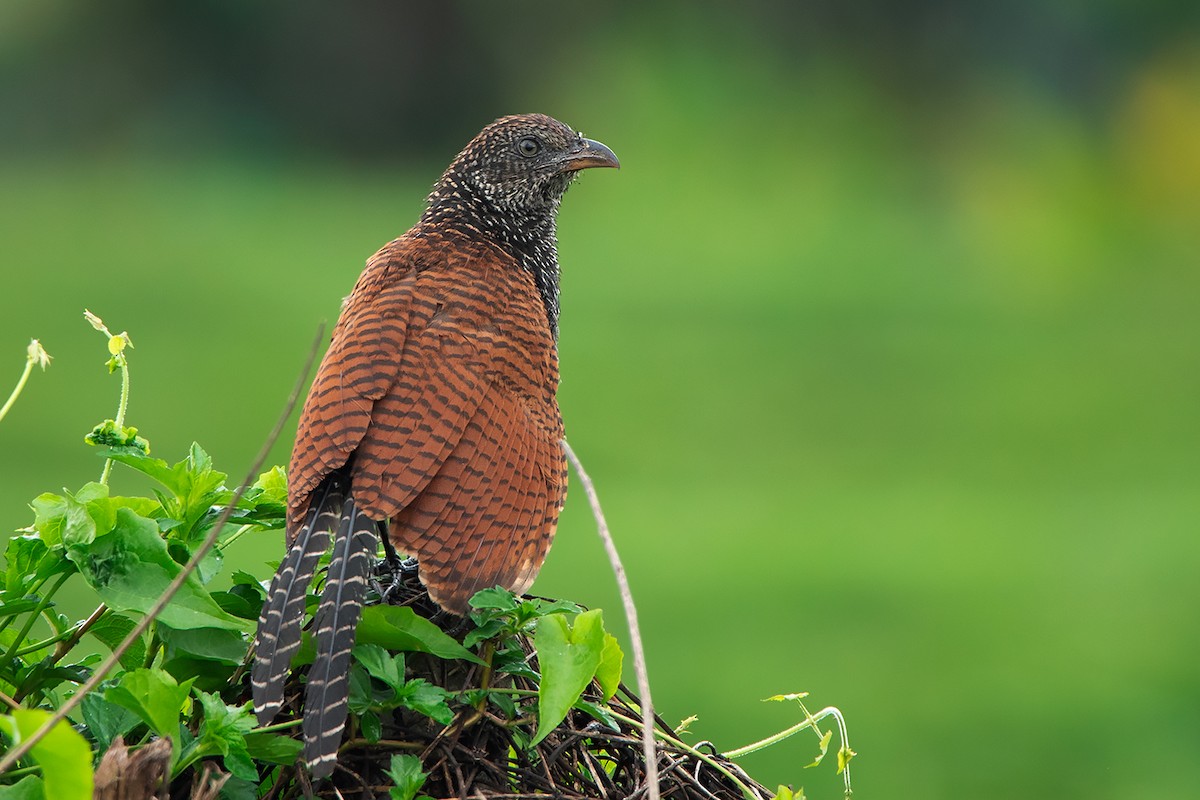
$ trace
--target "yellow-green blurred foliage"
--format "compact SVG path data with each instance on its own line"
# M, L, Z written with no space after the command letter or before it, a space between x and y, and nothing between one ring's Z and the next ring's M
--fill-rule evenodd
M845 711L855 750L855 789L863 798L1192 798L1200 773L1200 125L1200 28L1194 3L1009 4L981 13L933 2L839 10L754 2L737 14L681 5L446 4L405 12L396 4L206 4L206 15L145 3L12 2L0 15L0 276L0 374L18 378L28 338L39 337L55 358L0 427L0 514L8 531L29 523L28 499L97 477L102 465L81 437L117 405L102 340L81 319L84 306L133 337L130 421L171 461L198 439L222 467L240 477L280 408L320 319L332 320L366 256L416 219L426 187L472 133L498 114L535 109L559 116L615 149L624 169L585 177L566 199L560 225L563 295L561 400L570 438L596 480L640 605L656 699L666 720L699 714L693 732L727 750L794 723L790 710L759 699L800 689ZM577 484L537 591L619 611L612 579ZM813 799L840 796L831 768L802 771L817 743L803 737L745 761L764 782L804 784ZM228 557L263 575L282 547L280 535L242 542Z

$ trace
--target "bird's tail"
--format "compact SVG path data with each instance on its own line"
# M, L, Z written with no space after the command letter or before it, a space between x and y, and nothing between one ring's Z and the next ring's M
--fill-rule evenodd
M282 705L284 688L291 661L300 644L306 592L321 556L326 552L336 529L331 560L315 624L317 657L309 670L304 714L305 758L316 780L331 773L347 715L349 662L370 564L377 545L376 522L360 513L350 492L348 470L340 470L328 476L314 494L312 504L287 555L276 574L260 617L251 680L256 714L260 725L270 724Z
M331 535L338 523L348 490L348 475L342 470L329 475L315 493L308 512L287 555L277 571L262 609L256 635L256 656L251 672L252 692L257 719L260 725L269 725L282 705L285 684L291 661L300 643L306 592L315 572L320 557L327 551Z
M333 771L348 710L350 659L372 557L377 549L376 523L359 511L351 494L346 492L342 505L339 528L316 621L316 659L308 674L303 727L305 743L304 756L315 780L325 777Z

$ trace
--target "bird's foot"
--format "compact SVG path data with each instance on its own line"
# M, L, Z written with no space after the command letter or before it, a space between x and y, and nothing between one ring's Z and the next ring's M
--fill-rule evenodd
M386 604L411 594L414 588L411 584L416 583L419 588L417 576L419 571L417 560L413 558L400 559L393 550L380 566L390 574L391 580L387 588L380 593L381 601Z

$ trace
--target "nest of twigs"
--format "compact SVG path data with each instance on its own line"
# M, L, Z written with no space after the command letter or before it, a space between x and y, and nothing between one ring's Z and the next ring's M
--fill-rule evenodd
M427 776L419 794L435 798L630 798L647 797L646 770L637 697L623 684L611 700L605 701L601 688L593 681L580 700L592 711L572 710L562 724L535 746L528 746L537 726L537 656L528 637L515 635L515 642L524 652L529 674L489 673L477 665L414 653L407 660L408 677L419 677L453 692L483 688L513 690L514 706L504 711L488 701L457 707L453 721L446 726L406 709L398 709L382 721L382 734L376 742L366 740L351 717L333 776L324 782L311 784L302 766L281 767L267 796L271 800L291 800L296 797L386 799L393 784L386 771L393 755L418 755ZM742 799L749 792L765 799L772 794L706 743L685 745L671 727L657 718L658 730L673 742L659 740L657 751L660 793L663 798ZM393 603L409 605L452 635L461 634L470 623L439 611L411 572L396 576L400 590L387 592ZM301 670L289 678L284 709L297 717L302 713L304 689Z

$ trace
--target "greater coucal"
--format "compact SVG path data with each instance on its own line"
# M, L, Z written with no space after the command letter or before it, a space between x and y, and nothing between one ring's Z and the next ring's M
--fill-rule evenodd
M441 608L463 615L474 592L498 584L520 593L530 585L549 549L566 490L563 426L555 395L559 381L556 346L559 305L556 216L564 192L582 168L620 166L614 152L550 117L535 114L501 118L482 130L453 161L432 190L419 223L371 257L342 309L333 337L304 405L288 472L288 552L273 580L258 626L252 688L259 724L269 724L282 705L285 678L300 641L306 589L332 538L333 551L315 624L317 657L308 673L304 717L305 757L316 779L332 772L346 717L350 655L370 563L378 548L377 530L386 530L396 549L418 558L420 578Z

